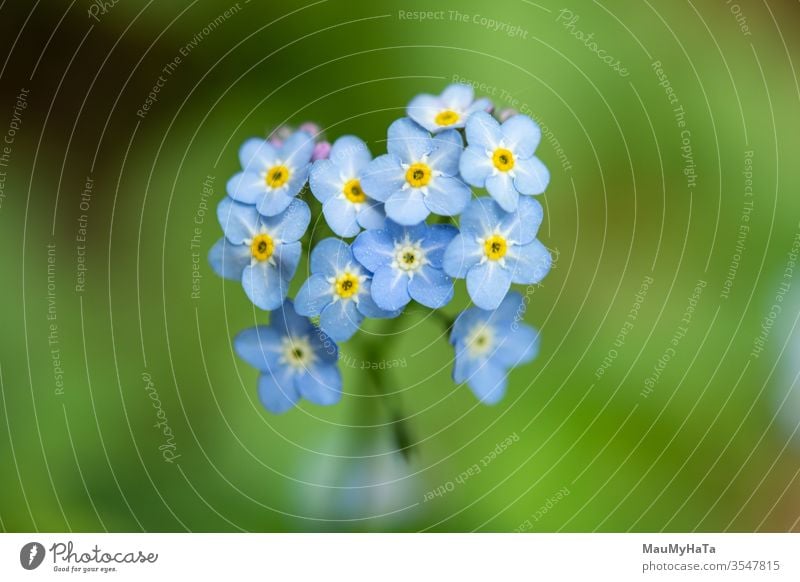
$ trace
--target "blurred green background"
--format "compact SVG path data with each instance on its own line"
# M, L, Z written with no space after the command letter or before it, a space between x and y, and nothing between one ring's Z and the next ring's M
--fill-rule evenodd
M800 89L796 75L800 10L796 2L706 3L495 1L148 2L125 0L113 5L63 1L1 4L0 132L13 132L0 172L0 267L3 302L0 339L0 528L5 531L273 531L320 530L541 531L783 531L800 529L799 340L800 280L791 252L800 228ZM382 154L386 129L417 92L439 92L455 78L472 82L500 108L513 107L533 116L547 129L538 153L552 171L541 238L558 260L542 286L533 288L526 320L543 332L539 360L512 372L507 397L496 407L480 406L468 389L450 381L451 351L437 323L411 308L391 345L375 324L342 347L346 395L338 406L323 408L308 404L276 418L261 408L255 392L256 373L232 354L230 337L267 316L254 310L238 285L215 278L204 257L221 232L213 215L244 138L312 119L332 138L355 132ZM379 377L415 442L409 461L393 450L391 416L372 388ZM359 364L376 345L405 364L370 376ZM163 85L149 111L137 115L161 76ZM469 304L461 283L449 314ZM193 269L200 262L199 298L192 298ZM512 442L493 458L498 442Z

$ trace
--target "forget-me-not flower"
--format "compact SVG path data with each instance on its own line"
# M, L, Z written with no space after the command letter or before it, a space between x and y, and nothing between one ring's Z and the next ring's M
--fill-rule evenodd
M457 215L462 212L471 195L471 190L458 176L458 163L463 147L463 141L458 130L446 130L433 137L426 130L410 119L402 118L392 123L388 131L387 154L377 158L369 164L361 180L361 186L374 199L384 202L386 215L398 224L413 225L424 221L430 213L447 216Z
M315 144L313 136L304 131L298 131L290 135L278 148L269 141L257 138L248 139L240 148L239 155L242 170L230 179L227 184L227 193L235 200L242 203L256 205L259 212L265 216L274 216L284 211L305 185Z
M335 141L327 159L316 161L312 167L309 180L312 193L323 205L323 213L328 224L337 235L344 237L352 237L359 233L362 227L369 229L382 227L385 219L383 205L371 199L368 192L363 189L361 183L361 175L371 161L372 156L366 144L360 139L354 136L343 136Z
M461 84L451 84L439 95L422 94L415 97L409 104L407 110L408 116L426 129L435 133L450 128L463 128L471 114L480 111L489 111L492 107L492 103L488 98L474 99L474 90L471 85Z
M501 124L488 113L478 112L469 117L466 126L467 146L460 160L460 172L464 180L472 186L485 188L504 210L511 212L516 210L520 195L537 195L544 192L549 182L550 176L548 169L534 154L541 138L541 129L526 115L515 115Z
M272 413L282 413L292 408L302 398L319 405L333 405L341 399L342 379L337 365L338 348L334 341L326 336L308 319L297 314L288 299L283 304L283 308L272 313L269 325L250 328L238 334L234 340L235 350L241 358L261 372L258 382L258 394L263 405Z
M489 311L473 307L461 313L454 323L450 338L455 350L454 381L458 383L466 382L477 397L485 404L493 404L501 400L506 391L508 370L517 366L532 361L539 352L539 335L536 330L520 321L524 311L523 299L518 292L509 293L496 310Z
M401 309L412 299L430 308L441 308L453 298L453 280L442 271L442 263L445 249L457 233L457 229L449 225L433 225L421 224L405 228L387 219L384 229L363 231L352 244L353 255L365 268L373 273L371 289L372 297L379 308L389 311Z
M496 309L502 302L512 283L531 284L540 282L551 268L552 260L549 252L536 236L543 219L543 207L533 198L521 198L516 212L506 212L492 198L484 197L473 200L461 216L460 223L460 234L454 238L446 250L443 264L445 273L455 278L466 278L468 292L473 302L480 308L489 310Z
M320 316L319 324L321 329L335 341L346 341L356 332L364 317L379 318L390 318L399 315L397 311L392 312L383 310L377 306L373 300L370 291L373 277L354 258L350 245L338 239L329 238L321 241L311 253L310 262L311 275L298 292L295 301L295 308L298 314L310 317Z
M279 308L287 295L290 281L294 275L301 256L301 244L299 240L305 232L310 222L310 210L302 200L293 200L285 211L276 216L266 217L259 214L254 206L242 204L226 198L218 206L218 217L225 235L210 250L209 261L215 271L222 277L241 281L247 295L254 304L265 311Z

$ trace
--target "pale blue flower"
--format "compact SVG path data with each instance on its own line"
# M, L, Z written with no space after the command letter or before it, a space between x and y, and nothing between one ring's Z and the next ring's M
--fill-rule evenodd
M311 159L315 146L314 137L303 131L296 131L277 147L265 139L251 138L240 147L239 156L242 170L230 179L227 184L227 192L234 200L246 204L254 204L263 216L274 216L284 211L306 183Z
M258 382L259 398L264 406L273 413L282 413L292 408L302 398L323 406L336 404L341 398L342 380L338 365L338 348L335 342L318 329L310 320L297 314L290 300L285 300L282 309L272 312L269 325L250 328L237 335L234 340L235 350L242 359L261 372Z
M344 237L351 237L358 234L362 227L368 229L381 228L386 220L382 204L373 200L363 188L361 182L362 174L373 158L365 142L354 136L343 136L335 141L327 159L316 161L312 167L310 175L310 186L313 194L323 205L323 213L328 224L337 235Z
M364 317L379 318L391 318L400 314L396 311L385 311L378 307L373 300L370 291L372 283L372 275L356 261L349 245L339 239L330 238L320 241L311 254L310 261L311 275L298 292L295 301L295 309L299 314L311 317L320 316L319 326L328 336L337 341L346 341L356 332Z
M467 146L460 160L461 177L470 185L486 189L505 211L512 212L516 210L520 195L537 195L544 192L550 180L549 170L534 154L541 138L541 129L526 115L514 115L501 124L488 113L478 112L470 117L466 125Z
M361 180L361 186L372 198L384 202L386 215L398 224L414 225L424 221L432 213L445 216L453 216L462 212L471 196L471 190L458 176L459 158L463 149L463 141L458 130L446 130L433 137L426 130L410 119L404 118L396 121L389 127L387 146L388 154L378 157L369 164Z
M446 250L443 264L445 272L453 278L466 278L468 292L473 302L480 308L489 310L496 309L504 299L512 283L525 284L535 284L542 280L551 268L552 260L549 252L536 236L543 219L543 209L537 201L531 198L521 198L516 212L505 212L492 198L484 197L472 201L462 215L460 221L460 234L453 239Z
M486 404L494 404L501 400L506 390L508 373L510 369L533 360L539 352L539 334L534 328L521 322L525 307L520 293L513 292L508 294L496 310L489 311L474 307L462 312L454 323L450 338L455 350L454 381L458 383L466 382L480 401Z
M446 129L462 128L473 113L480 111L491 111L492 103L488 98L474 99L474 90L471 85L461 84L451 84L439 95L422 94L415 97L409 104L407 110L408 116L429 131L436 133Z
M271 217L264 217L257 212L255 206L238 203L226 197L218 206L218 217L225 235L210 250L209 261L213 268L220 276L241 282L247 295L254 304L265 311L279 308L288 294L289 283L294 275L301 256L301 244L299 240L305 232L310 222L310 210L304 201L294 199L281 214Z
M364 231L357 237L352 246L354 256L366 269L373 273L371 289L372 297L379 308L389 311L402 309L412 299L430 308L441 308L453 298L453 280L442 271L442 262L445 249L457 233L457 229L449 225L430 225L422 224L404 227L387 219L385 229Z

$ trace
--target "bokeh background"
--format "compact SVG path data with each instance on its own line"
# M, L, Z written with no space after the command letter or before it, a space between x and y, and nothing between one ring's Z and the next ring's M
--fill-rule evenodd
M7 531L419 531L783 531L800 529L800 386L800 268L795 264L800 232L800 88L798 81L800 6L797 2L530 2L526 0L348 1L41 1L0 2L0 134L12 141L0 145L0 266L2 293L0 344L0 529ZM260 408L255 391L256 373L233 355L230 340L237 331L268 318L249 304L239 285L215 278L204 257L221 232L213 213L236 166L238 144L286 123L318 122L330 138L355 132L382 154L386 129L417 92L438 92L455 79L473 83L500 107L513 107L534 116L546 132L538 153L552 171L541 238L557 259L543 285L531 289L526 321L542 330L542 352L535 363L513 370L506 399L494 407L480 406L468 389L449 380L452 355L438 322L411 308L390 343L381 325L372 325L342 347L346 394L339 405L325 409L306 403L279 418ZM359 368L374 349L400 364L374 374ZM413 446L408 455L398 454L393 432L400 418ZM448 314L469 305L461 282ZM137 115L161 75L163 85L149 110ZM376 398L375 383L395 396ZM199 290L191 289L199 263Z

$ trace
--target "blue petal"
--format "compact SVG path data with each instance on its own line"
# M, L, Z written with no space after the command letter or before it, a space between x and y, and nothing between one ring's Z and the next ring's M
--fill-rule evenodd
M426 228L423 238L422 246L425 252L426 259L435 269L441 269L446 249L458 233L458 229L451 225L437 224Z
M462 233L472 235L472 237L479 237L484 238L492 234L495 230L508 215L499 206L492 198L486 197L482 197L471 201L463 213L460 219L460 225Z
M435 122L436 115L443 109L441 101L438 97L428 94L421 94L412 99L407 108L407 115L417 123L429 131L434 132L443 128Z
M401 310L388 311L380 308L374 301L371 294L371 280L367 279L361 284L364 291L359 293L359 300L356 308L365 316L370 318L387 319L396 317L400 315Z
M292 370L286 366L275 366L269 371L264 373L259 377L258 386L258 390L259 398L262 404L266 409L275 414L281 414L289 410L295 406L300 399L300 395L295 386L295 379Z
M392 123L388 129L387 152L394 155L404 162L409 164L417 162L432 151L435 147L428 131L409 118L401 118Z
M305 166L310 162L315 143L314 137L304 131L297 131L290 136L283 144L278 153L280 160L295 168Z
M475 367L471 376L467 381L468 385L481 402L488 405L495 404L501 400L505 394L507 385L507 373L505 369L490 362L486 361L481 365Z
M521 194L532 195L542 194L546 189L550 180L550 174L548 168L536 157L534 156L527 159L517 159L514 169L515 173L514 184L516 188Z
M492 110L493 106L492 101L488 98L480 98L472 103L466 111L465 114L467 121L471 115L479 111L483 111L488 112Z
M294 276L301 257L302 247L300 242L295 242L278 245L275 249L275 258L279 269L280 277L288 284Z
M296 199L292 199L286 210L277 215L269 217L262 217L261 221L265 225L268 232L274 239L285 243L298 241L305 233L309 225L311 216L309 207L304 201Z
M279 275L278 269L264 261L245 267L242 276L242 282L245 292L251 301L259 308L265 310L273 310L280 307L288 292L288 284Z
M297 313L291 300L286 299L280 309L271 314L269 326L278 331L281 335L295 337L308 337L311 341L317 334L317 329L307 317L302 316Z
M337 238L330 237L320 241L312 251L310 261L310 268L312 273L319 274L328 277L333 277L348 266L355 262L353 254L349 245Z
M468 292L472 300L478 307L488 310L496 309L501 303L510 288L512 278L510 270L502 267L496 262L491 260L481 264L475 265L468 271L466 279Z
M310 172L309 184L312 192L319 202L324 203L331 198L342 194L342 188L346 180L342 175L340 168L329 159L323 159L315 162L312 166Z
M478 323L489 326L488 318L492 313L476 307L472 307L462 312L455 320L450 337L450 343L455 344L466 340L468 334ZM465 377L460 377L455 380L461 382L465 381ZM466 351L463 358L467 358Z
M459 161L463 148L463 141L460 133L454 129L448 129L435 136L432 140L435 148L428 157L428 164L434 171L439 171L448 176L454 176L458 175L459 169Z
M395 222L402 225L415 225L420 223L425 220L430 213L430 211L425 203L425 197L419 189L411 188L394 193L385 203L385 210L389 218Z
M360 233L352 244L352 251L357 261L369 271L374 272L383 266L390 265L394 257L394 243L390 233L386 230L371 230Z
M370 198L384 202L393 194L401 189L405 182L405 173L401 165L400 159L393 155L387 154L376 158L364 169L361 179L361 187Z
M453 296L454 292L453 280L440 270L434 268L429 265L425 265L418 270L408 284L408 293L414 300L421 304L434 309L443 307L449 303Z
M241 244L246 240L251 239L258 231L261 225L261 218L256 210L254 206L242 204L234 201L226 196L219 204L217 208L217 216L227 239L231 242L237 245Z
M361 171L365 169L372 159L371 153L365 142L359 138L351 135L347 135L341 137L335 141L330 152L329 159L337 166L344 177L348 180L357 177Z
M540 142L541 138L541 131L538 125L529 117L525 115L515 115L503 123L500 129L503 135L504 145L514 153L515 157L520 158L528 158L532 156Z
M492 174L493 166L491 158L486 153L482 146L468 146L464 151L460 158L459 166L460 174L464 181L473 186L481 188L485 186L486 179Z
M214 271L223 278L234 280L241 280L243 270L251 262L251 251L247 245L235 245L223 237L216 242L209 252L208 260Z
M263 372L277 366L280 354L282 336L276 330L266 326L259 326L246 329L235 336L233 343L234 348L238 356L251 366Z
M379 229L384 228L386 221L385 209L383 204L372 200L367 200L358 212L357 219L359 225L365 229Z
M521 197L516 211L506 214L499 224L499 231L509 240L522 245L527 244L534 240L544 217L543 209L540 203L533 199L526 197Z
M320 319L320 326L322 330L336 342L348 341L357 330L364 317L357 309L354 301L350 300L341 300L329 304L323 309Z
M522 246L514 246L510 247L506 258L508 269L513 272L512 281L519 284L534 284L540 282L550 271L552 264L552 259L550 254L546 247L538 240L534 240L533 242Z
M467 185L458 178L445 176L437 176L428 184L428 193L424 200L428 210L436 214L446 216L454 216L460 214L465 208L471 197L472 192L468 185Z
M490 313L486 313L487 317L490 317L492 322L499 326L510 326L514 321L518 321L523 318L528 305L523 300L521 294L515 291L511 291L507 295L499 307L494 311Z
M372 297L376 304L382 309L392 311L400 309L407 305L411 298L408 292L408 277L405 273L387 266L379 268L373 276L371 290Z
M266 192L257 205L258 212L264 216L275 216L285 211L295 198L287 193L285 187L277 190L273 190Z
M336 364L339 357L339 352L338 347L334 340L327 335L323 330L318 327L312 325L310 333L307 336L316 356L325 364Z
M533 328L520 322L510 328L505 336L500 341L490 358L490 363L496 363L498 367L509 368L518 366L532 361L538 354L540 341L538 332Z
M239 151L239 160L243 170L259 174L273 165L276 159L276 149L267 141L260 138L250 138L244 142Z
M449 276L457 278L466 278L468 271L474 266L478 264L483 255L483 250L482 245L476 241L474 236L460 234L453 239L446 249L443 260L443 269Z
M412 225L401 225L387 218L385 229L388 233L392 241L397 242L404 241L408 239L412 241L421 240L427 235L429 227L427 224L423 223Z
M319 316L322 311L332 300L332 286L323 275L317 274L312 274L306 281L298 292L295 298L294 306L297 313L304 316L311 317Z
M495 199L502 209L508 212L512 212L516 211L519 199L519 194L516 189L512 177L505 172L499 172L498 174L492 175L487 178L485 186L490 195Z
M320 405L327 406L335 404L339 402L341 398L342 379L337 365L318 365L310 369L304 374L297 375L295 379L295 384L302 397L311 402Z
M469 118L466 124L466 130L467 143L471 146L477 146L486 150L495 150L503 138L499 123L488 113L484 111L479 111L472 114Z
M471 84L451 84L445 88L440 97L441 102L448 108L458 111L466 111L474 99L474 90Z
M229 196L234 199L245 204L256 204L268 191L265 181L262 175L251 172L241 172L234 175L226 184L226 190Z
M342 237L352 237L358 234L361 230L358 221L358 210L355 204L341 197L337 196L328 199L323 205L323 213L328 224L335 234Z

